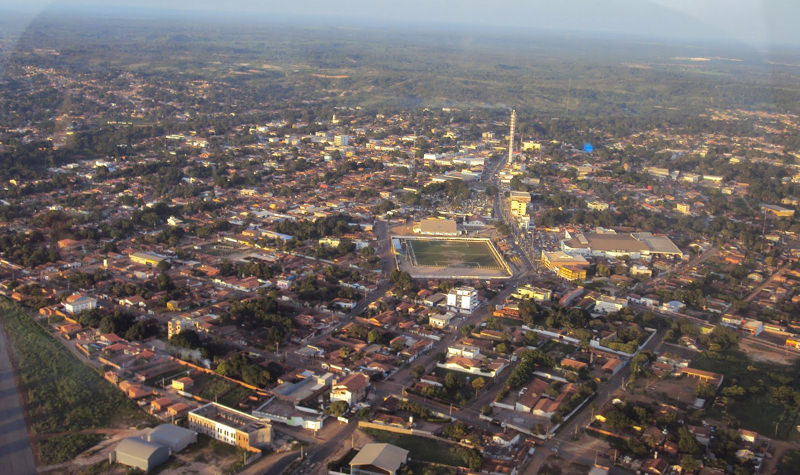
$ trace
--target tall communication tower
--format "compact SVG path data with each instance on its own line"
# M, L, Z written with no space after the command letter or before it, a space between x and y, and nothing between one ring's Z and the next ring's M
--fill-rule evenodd
M508 164L511 165L513 161L514 146L514 142L516 123L516 111L512 109L510 120L509 148L508 157Z

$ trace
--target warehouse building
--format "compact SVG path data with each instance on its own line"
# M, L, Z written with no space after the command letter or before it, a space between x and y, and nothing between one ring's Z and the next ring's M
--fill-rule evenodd
M164 445L148 442L138 438L132 437L121 440L114 452L110 453L110 463L115 462L147 472L166 462L170 456L170 452L168 447Z
M158 444L168 447L171 453L176 453L182 450L189 445L197 442L197 432L180 427L173 424L162 424L153 429L147 436L147 442Z
M568 254L589 257L621 257L626 256L632 259L649 258L656 256L661 257L673 257L682 258L683 254L677 246L666 236L658 236L648 232L644 232L625 234L618 234L614 231L605 229L592 233L580 233L573 237L568 234L566 239L561 242L562 251Z
M378 474L389 475L396 475L403 464L407 462L409 451L393 445L384 443L371 443L365 445L351 461L350 464L351 474L356 475L374 475Z

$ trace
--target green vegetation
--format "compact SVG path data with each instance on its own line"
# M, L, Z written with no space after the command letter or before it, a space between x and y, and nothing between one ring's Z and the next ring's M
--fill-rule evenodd
M444 379L444 383L443 387L431 386L426 386L419 393L424 397L436 400L459 407L463 407L469 400L477 395L478 391L488 383L484 378L466 374L462 372L454 371L441 368L437 368L431 373Z
M220 318L222 323L234 322L242 325L264 339L266 345L271 346L281 342L285 336L292 330L293 322L291 318L281 313L275 300L269 296L245 301L234 301L229 311Z
M29 416L31 431L37 434L52 432L78 431L85 429L135 425L149 420L134 404L93 370L79 361L56 339L29 317L24 310L6 300L0 302L0 321L9 336L10 345L19 369L21 389ZM98 439L84 434L71 434L66 436L49 439L45 442L50 463L63 461L95 444Z
M99 434L68 434L70 435L59 436L43 439L37 443L37 450L38 458L42 464L47 465L59 463L73 459L88 448L92 447L104 439L104 436Z
M800 450L789 450L784 453L779 462L776 473L787 475L800 475Z
M218 374L242 381L253 386L266 386L272 379L270 372L254 362L243 353L238 353L233 356L220 362L215 369Z
M468 459L472 456L465 453L470 450L454 445L449 446L441 441L435 441L429 438L390 432L373 429L362 429L369 435L379 442L393 444L410 451L415 459L427 462L455 466L467 466Z
M236 408L239 403L240 402L255 392L243 386L237 386L235 388L228 392L223 396L219 398L219 403L231 407Z
M209 378L205 384L200 381L196 381L195 386L198 396L211 401L219 400L221 398L238 386L237 384L222 378L211 376L206 376ZM206 375L204 375L200 380L205 379Z
M415 265L426 266L458 267L475 268L501 269L502 267L493 253L488 242L472 241L458 241L438 239L410 239L405 241L411 249L415 258Z
M800 421L800 380L798 380L798 363L788 366L751 361L744 352L730 350L720 353L707 351L692 361L692 367L724 374L724 383L710 414L719 417L731 424L755 431L769 437L795 440L797 436L796 426Z

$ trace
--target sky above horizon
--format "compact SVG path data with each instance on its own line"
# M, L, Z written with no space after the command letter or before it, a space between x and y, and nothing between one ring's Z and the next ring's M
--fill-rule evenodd
M497 0L369 0L295 0L291 2L272 0L53 0L0 0L0 5L23 10L31 16L53 9L73 9L88 8L101 12L128 8L149 9L155 14L189 12L196 15L245 16L251 21L290 18L300 22L305 18L320 23L330 19L331 26L342 24L390 24L394 26L431 26L437 24L499 28L537 32L615 33L628 35L689 41L708 40L743 44L761 50L780 44L800 46L800 31L793 20L800 20L800 1L792 0Z

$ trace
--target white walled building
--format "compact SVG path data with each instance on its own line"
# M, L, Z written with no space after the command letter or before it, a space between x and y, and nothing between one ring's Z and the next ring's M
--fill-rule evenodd
M449 326L451 321L456 315L452 312L447 312L442 315L429 315L429 325L433 327L441 329L445 328Z
M75 315L85 311L92 310L97 307L97 300L80 293L76 293L68 297L64 303L65 309L68 313Z
M468 287L459 287L451 290L447 295L447 305L449 309L461 313L472 313L479 306L478 293L474 288Z

